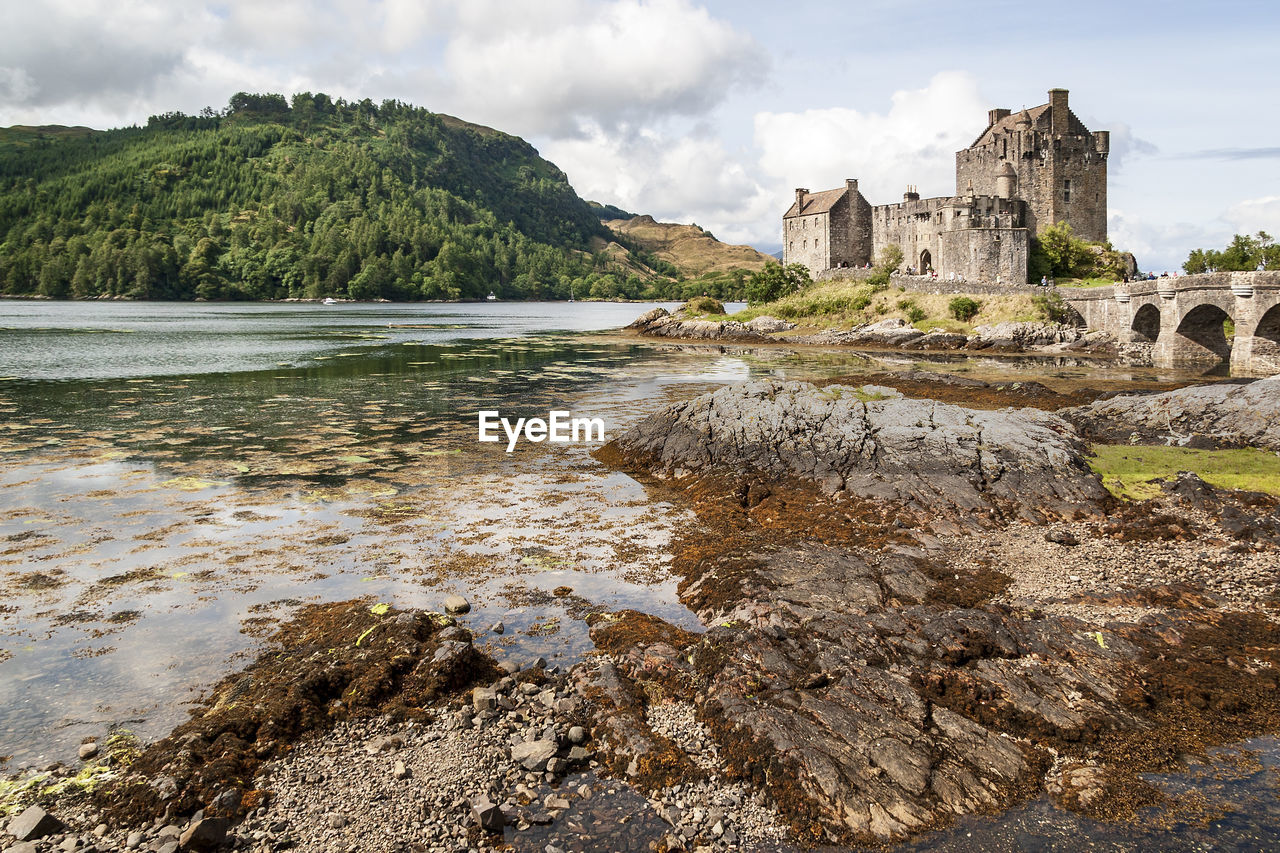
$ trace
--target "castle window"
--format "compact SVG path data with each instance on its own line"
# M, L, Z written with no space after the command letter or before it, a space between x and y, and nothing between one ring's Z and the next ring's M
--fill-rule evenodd
M1069 203L1071 199L1071 183L1070 179L1064 179L1063 190L1063 199L1064 203Z

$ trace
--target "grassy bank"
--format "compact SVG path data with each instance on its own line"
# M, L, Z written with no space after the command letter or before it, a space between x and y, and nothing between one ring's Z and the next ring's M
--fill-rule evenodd
M752 306L729 317L744 322L759 316L768 315L785 319L805 327L844 328L891 318L900 318L924 331L936 328L969 334L975 326L1010 321L1035 321L1047 319L1047 312L1037 300L1044 300L1039 295L1022 293L970 295L979 305L978 313L963 323L952 316L949 306L957 294L930 294L910 292L894 287L877 291L868 283L843 280L817 283L799 292L774 301Z
M1204 450L1176 447L1154 446L1094 446L1090 465L1103 479L1104 485L1118 497L1138 500L1153 497L1160 493L1160 483L1183 471L1193 472L1212 485L1223 488L1264 492L1280 495L1280 456L1273 452L1250 448L1226 450Z

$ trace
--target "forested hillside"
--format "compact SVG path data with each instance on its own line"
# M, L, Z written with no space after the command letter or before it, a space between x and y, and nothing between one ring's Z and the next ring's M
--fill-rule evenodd
M12 128L0 132L0 292L60 298L106 296L165 299L256 299L325 296L414 300L482 297L492 290L508 298L565 298L573 287L583 296L609 274L608 261L597 250L608 233L558 169L520 138L394 101L353 103L308 93L285 97L239 93L224 111L153 116L145 126L100 132L63 128Z

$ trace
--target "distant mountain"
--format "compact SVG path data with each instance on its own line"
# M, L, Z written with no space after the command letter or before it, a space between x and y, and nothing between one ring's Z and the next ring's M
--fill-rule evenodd
M224 111L152 116L146 126L104 131L53 126L0 129L0 292L56 297L93 297L247 299L334 296L399 299L476 298L493 290L506 297L561 298L626 274L600 263L592 249L610 237L593 208L577 196L562 172L525 141L497 130L395 101L336 101L323 94L257 95L238 93Z
M655 259L670 275L693 278L738 270L753 272L759 270L772 258L748 246L722 243L709 232L696 225L657 222L649 214L626 219L610 220L603 223L624 243L641 252L651 267Z

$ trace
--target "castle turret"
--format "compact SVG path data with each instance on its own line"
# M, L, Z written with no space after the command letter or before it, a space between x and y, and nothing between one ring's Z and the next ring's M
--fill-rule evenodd
M1109 153L1110 141L1110 131L1096 131L1093 135L1095 150L1105 159Z
M1006 160L1002 162L996 173L996 194L999 198L1007 200L1015 197L1017 190L1017 172L1011 163Z

